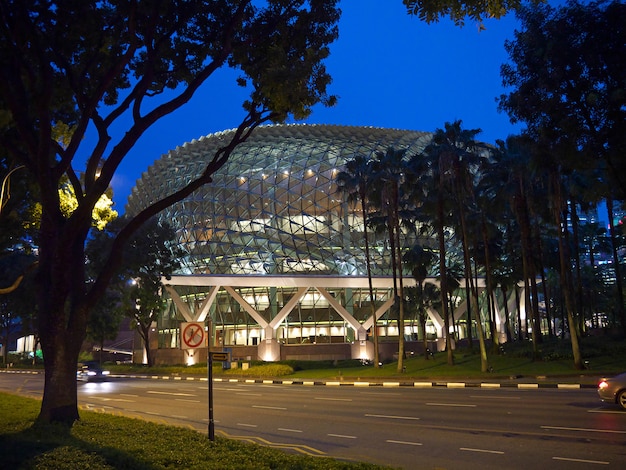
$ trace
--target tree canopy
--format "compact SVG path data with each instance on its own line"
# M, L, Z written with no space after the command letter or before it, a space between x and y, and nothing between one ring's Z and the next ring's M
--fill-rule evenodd
M409 14L418 16L420 19L429 23L436 22L441 18L448 17L459 25L463 25L466 18L481 23L486 17L496 18L500 18L510 12L519 8L522 4L522 0L402 0ZM534 4L544 0L533 0Z
M38 237L38 282L39 324L46 374L40 421L72 423L78 417L76 397L75 365L86 330L89 311L103 295L122 253L121 247L141 224L164 208L211 181L212 173L225 163L231 151L260 123L305 118L316 103L332 105L336 98L326 92L331 79L322 63L329 53L329 44L336 39L339 11L334 0L270 0L261 2L228 0L186 1L181 0L147 1L113 0L103 1L4 0L0 2L0 118L0 144L15 165L23 165L35 184L42 214ZM243 105L246 115L234 136L207 164L202 176L135 217L118 234L111 255L91 282L86 284L84 250L91 228L94 208L110 184L121 162L146 130L164 116L183 106L215 71L228 66L240 73L237 83L250 93ZM68 180L78 205L69 216L63 213L58 189ZM95 130L96 140L84 139L89 130ZM119 125L125 126L126 132L119 132Z
M622 200L626 198L626 167L623 156L626 149L626 29L626 5L618 1L581 2L570 0L562 7L543 5L522 8L518 14L523 27L515 33L515 39L504 44L512 62L502 66L503 85L514 88L511 92L500 97L500 108L508 112L514 122L524 122L535 140L549 141L569 150L569 158L561 160L567 169L587 170L600 169L603 173L604 182L613 188L614 196ZM584 162L573 157L573 152L584 153Z

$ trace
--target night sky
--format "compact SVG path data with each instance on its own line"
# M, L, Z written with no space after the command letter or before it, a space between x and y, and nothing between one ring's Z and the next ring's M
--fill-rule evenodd
M408 16L401 0L343 0L340 5L343 12L339 27L340 37L331 47L331 56L325 63L333 78L329 92L339 96L339 103L333 108L316 107L306 123L369 126L429 131L444 127L444 123L460 119L466 129L483 129L478 139L490 143L518 132L520 127L511 124L507 115L498 112L496 99L503 91L499 67L508 60L503 41L512 38L518 23L513 14L499 20L486 20L482 32L477 23L469 22L463 27L456 26L448 19L429 26L415 17ZM153 162L171 149L207 134L237 127L244 113L240 105L246 97L245 91L235 84L236 72L224 70L206 82L189 104L162 120L144 135L125 160L113 182L115 208L121 212L135 182Z

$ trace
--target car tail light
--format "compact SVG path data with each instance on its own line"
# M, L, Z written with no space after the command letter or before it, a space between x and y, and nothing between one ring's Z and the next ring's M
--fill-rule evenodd
M602 379L598 384L598 388L600 389L604 389L608 387L609 386L608 382L604 379Z

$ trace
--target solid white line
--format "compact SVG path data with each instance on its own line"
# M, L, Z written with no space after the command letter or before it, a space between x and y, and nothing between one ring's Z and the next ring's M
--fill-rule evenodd
M595 461L591 460L579 459L560 457L552 457L553 460L568 461L573 462L584 463L593 464L604 465L608 465L611 463L607 461Z
M107 401L122 402L133 403L137 401L135 400L131 400L118 398L100 397L95 396L95 397L92 398L98 399L103 401Z
M420 418L416 417L404 416L388 415L370 414L366 414L363 416L368 417L384 418L395 419L416 420L420 420Z
M296 433L302 433L303 431L301 430L285 428L278 428L279 431L291 432Z
M327 436L332 437L342 438L351 439L355 439L358 437L354 436L347 435L331 434L327 434Z
M258 405L252 405L253 408L269 409L278 410L287 410L287 408L283 407L266 406Z
M589 410L586 412L591 413L597 413L616 414L623 414L623 411L619 410L615 410L599 409L595 409L593 410Z
M589 428L572 428L568 427L548 426L539 426L543 429L558 430L565 430L574 431L591 432L606 433L619 434L626 434L626 431L612 430L595 429Z
M150 391L150 390L146 392L149 394L169 395L176 396L186 396L193 397L197 395L193 394L184 393L176 392L170 392L154 391Z
M483 453L500 454L504 454L504 452L502 451L489 450L485 449L467 448L463 447L459 449L462 451L466 451Z
M313 398L316 400L335 401L345 401L350 402L354 401L352 399L344 398L334 398L318 397Z
M426 405L433 406L440 406L459 407L477 407L477 405L469 404L464 404L444 403L426 403Z
M510 396L504 396L484 395L473 395L469 397L472 398L476 398L483 399L496 400L500 399L501 400L520 400L521 398L522 397Z
M422 443L405 441L391 440L386 440L387 443L391 443L407 445L419 446L423 445Z

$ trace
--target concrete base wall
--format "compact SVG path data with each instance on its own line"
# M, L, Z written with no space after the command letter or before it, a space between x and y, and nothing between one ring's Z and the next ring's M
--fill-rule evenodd
M223 349L229 351L233 362L263 360L269 353L277 360L341 360L365 358L373 359L374 353L374 344L370 341L366 341L364 345L359 342L351 343L334 343L312 344L308 343L294 345L282 344L275 342L268 344L262 343L257 346L228 346ZM160 349L155 352L155 365L187 364L190 351L177 349ZM379 342L379 360L384 361L390 361L397 360L398 345L397 341ZM423 341L405 341L405 350L407 357L423 353ZM207 349L202 349L193 350L193 363L207 362ZM428 347L433 352L439 351L437 341L428 341Z

